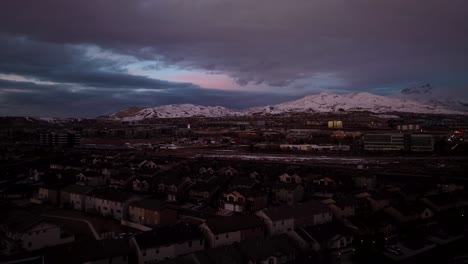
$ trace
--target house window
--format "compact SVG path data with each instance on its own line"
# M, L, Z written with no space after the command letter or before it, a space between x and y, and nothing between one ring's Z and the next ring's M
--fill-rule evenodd
M200 245L203 245L203 239L200 239Z
M160 250L159 252L159 248L156 249L156 254L159 254Z
M189 241L188 243L189 247L192 247L192 241Z
M284 226L284 221L283 219L281 224Z
M270 258L268 262L268 264L275 264L275 262L273 258Z
M142 251L142 255L145 256L146 256L146 251L144 251L146 250Z
M28 245L28 247L31 247L32 246L32 242L29 242Z
M226 238L229 238L229 233L226 233Z
M218 235L214 238L217 240L219 240L219 236Z

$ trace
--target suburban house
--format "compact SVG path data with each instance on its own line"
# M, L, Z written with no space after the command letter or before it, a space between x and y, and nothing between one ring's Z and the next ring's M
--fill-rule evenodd
M255 187L258 183L258 182L256 179L248 177L234 177L230 182L229 184L229 188L242 188L251 189Z
M253 215L241 216L219 217L210 218L200 226L206 238L208 247L218 247L235 243L236 242L253 239L262 239L265 235L263 221L260 217Z
M397 205L387 207L382 210L389 215L396 223L400 224L404 224L420 220L424 220L430 218L434 216L434 212L428 206L421 202L418 202L411 205L401 205L397 206Z
M280 182L289 183L294 183L298 184L302 183L302 178L298 175L296 174L290 175L287 173L285 173L279 176L279 180Z
M350 230L340 223L334 222L325 224L300 228L295 229L292 237L298 241L303 250L326 251L335 256L341 256L345 254L349 254L353 252L352 244L354 238Z
M224 193L220 205L222 209L235 212L249 214L265 208L267 207L268 199L267 195L264 191L249 189L235 189Z
M126 189L127 185L128 187L135 177L134 170L130 168L122 168L116 174L112 175L111 176L109 180L110 182L110 186L115 188L122 189Z
M58 205L60 201L60 188L56 186L43 186L38 189L37 198L44 203L46 203L54 205Z
M207 182L198 182L193 185L192 186L189 192L189 197L192 202L199 203L210 204L213 200L214 196L218 194L220 189L221 184L222 186L222 181L217 177L213 177L212 179Z
M300 249L297 245L296 241L286 235L279 235L268 239L248 240L233 244L220 247L207 249L190 255L188 259L194 263L206 264L217 263L226 263L233 264L237 263L258 264L273 264L296 263L296 262ZM184 259L177 259L181 261L173 263L185 263Z
M288 206L273 207L257 212L256 214L264 219L267 229L268 234L271 236L291 232L296 228L313 225L317 225L327 223L332 221L332 213L329 207L317 201L310 201L310 202Z
M279 183L281 184L277 184L272 187L273 197L273 202L276 203L291 205L295 204L299 202L303 199L304 195L304 187L300 185L292 183Z
M337 195L332 198L327 199L320 201L324 204L328 206L331 210L335 219L341 219L349 217L355 215L356 211L358 207L358 203L355 197L349 196L339 196Z
M86 172L81 172L76 175L76 183L82 185L95 186L93 187L105 186L107 183L108 176L105 175L101 172L92 171L88 171Z
M131 250L134 252L137 257L137 262L141 264L152 263L163 260L170 259L180 256L203 250L205 247L205 239L198 226L185 223L180 223L175 225L159 227L136 235L129 241Z
M171 205L159 200L153 199L146 199L131 203L129 206L129 220L132 222L150 226L162 225L166 225L171 224L177 222L178 214L177 208Z
M90 193L94 188L90 186L78 185L70 185L63 188L60 193L61 198L60 201L60 205L64 207L73 208L74 210L83 211L85 210L85 203L86 195Z
M117 220L127 219L128 215L129 204L140 199L140 197L124 192L115 190L103 189L96 189L87 194L85 204L85 211L95 213L104 216L108 216L113 218Z
M152 187L152 182L154 180L150 177L136 177L132 182L132 187L133 191L140 192L146 192L150 191Z
M2 216L0 219L0 254L11 254L23 251L31 251L41 249L47 247L73 242L75 238L71 235L64 233L62 229L58 226L49 222L43 217L29 213L11 204L3 203L0 206L2 210Z
M167 194L167 200L170 201L178 201L184 198L189 190L193 184L191 181L185 179L173 177L166 177L162 178L158 186L158 192Z

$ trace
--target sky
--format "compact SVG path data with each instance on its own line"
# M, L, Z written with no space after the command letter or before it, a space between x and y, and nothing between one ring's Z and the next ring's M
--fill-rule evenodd
M0 5L0 115L19 115L61 117L92 117L110 113L132 106L153 106L184 103L240 108L279 103L323 91L340 93L367 92L386 95L398 93L401 89L430 83L444 96L468 100L468 1L462 0L254 0L1 0Z

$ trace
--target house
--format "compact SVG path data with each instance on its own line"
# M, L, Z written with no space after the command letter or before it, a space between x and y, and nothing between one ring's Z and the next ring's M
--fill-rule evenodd
M263 220L259 217L255 215L250 215L246 216L215 217L209 219L199 227L204 231L208 247L219 247L225 245L233 244L233 243L251 239L258 239L263 238L265 234L264 229Z
M31 251L41 249L47 247L73 242L74 240L74 236L66 234L59 226L49 222L43 217L32 214L11 204L5 203L1 203L0 208L2 211L2 217L0 217L0 254L11 254L23 251Z
M129 206L129 220L132 222L150 226L162 225L166 225L171 224L176 222L178 217L178 213L177 208L160 200L152 199L146 199L131 203Z
M292 232L296 228L313 225L317 225L327 223L332 221L332 213L329 207L317 201L310 201L310 202L288 206L273 207L257 212L256 214L264 219L269 236Z
M87 171L85 172L81 172L76 175L76 183L80 185L94 186L95 187L105 186L107 183L108 176L104 175L102 172L92 171Z
M133 191L140 192L148 192L150 191L152 187L152 183L153 179L149 177L136 177L132 182L132 187Z
M411 222L415 222L415 221L428 219L434 216L434 212L429 208L429 206L421 202L417 202L410 205L394 205L383 209L383 211L389 215L396 223L401 224L406 224Z
M213 168L209 167L210 168L201 167L199 170L199 174L208 174L213 175L215 172Z
M332 198L327 199L320 201L324 204L328 206L331 210L335 219L342 219L355 215L356 211L358 208L358 202L355 197L346 195L336 195Z
M229 177L238 176L238 174L239 174L237 170L236 170L231 167L226 167L228 168L222 168L219 172L220 175L223 175Z
M290 205L296 204L304 198L304 187L300 185L292 183L286 183L282 182L284 183L277 184L272 187L273 197L273 202L276 203L280 203Z
M235 177L230 181L229 186L229 188L242 188L251 189L255 187L258 183L258 182L256 179L247 177Z
M177 263L192 264L211 264L215 263L232 264L246 263L247 264L272 264L295 263L299 260L298 257L300 250L295 241L286 235L281 235L265 239L251 240L244 241L230 245L214 248L207 249L190 255L190 256L181 259L177 259L181 262L175 262L171 264Z
M298 241L302 249L304 250L325 251L335 257L342 256L345 254L351 254L353 251L352 243L354 238L350 229L338 222L331 222L329 223L315 226L311 226L295 229L292 237Z
M159 227L136 235L129 240L130 247L137 257L137 262L141 264L146 263L154 263L162 260L169 259L203 250L205 247L205 239L198 226L184 223L180 223L172 226Z
M211 204L213 201L214 196L219 193L220 187L221 186L223 182L217 177L213 177L210 181L206 182L198 182L194 184L191 188L189 192L189 197L191 201L198 203Z
M135 177L134 170L130 168L123 168L119 170L117 174L111 176L110 179L110 186L114 188L122 189L126 189L127 185L128 187Z
M56 186L43 186L38 189L37 198L44 203L46 203L54 205L58 205L60 201L60 188Z
M127 219L129 211L129 204L140 199L140 197L132 195L132 194L120 191L107 189L95 189L86 195L85 207L85 211L98 214L104 216L108 216L113 218L117 220Z
M160 182L158 185L158 192L167 194L167 200L172 202L181 200L181 199L185 198L188 191L193 185L193 184L190 180L174 177L165 177L160 180Z
M285 173L279 176L279 180L280 182L289 183L294 183L298 184L302 183L302 178L296 174L290 175L287 173Z
M263 209L267 207L268 199L267 194L263 191L251 189L245 189L241 188L225 192L222 199L220 203L220 208L226 210L246 214L253 213L259 210Z
M313 180L313 184L314 184L318 186L335 186L336 184L336 182L332 179L328 177L321 177Z
M86 195L90 193L94 188L90 186L78 185L69 185L62 189L60 193L61 198L60 201L60 205L63 207L73 208L74 210L83 211L85 210L85 203Z

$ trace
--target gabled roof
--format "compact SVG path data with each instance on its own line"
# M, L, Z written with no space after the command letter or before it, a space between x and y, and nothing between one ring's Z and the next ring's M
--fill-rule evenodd
M217 217L207 219L206 224L213 234L219 234L244 230L250 229L254 227L263 226L263 220L259 217L255 215L246 215L244 216Z
M270 219L274 221L279 220L293 218L297 219L298 218L310 217L316 214L325 213L329 213L331 212L328 206L325 205L318 201L308 201L310 202L300 204L292 205L287 205L278 207L274 207L263 210L263 211Z
M155 199L146 199L138 201L137 201L131 204L130 205L130 206L147 209L150 210L158 211L163 210L171 206L163 201Z
M91 192L94 188L89 186L79 185L69 185L62 189L62 192L65 192L77 194L87 194Z
M169 226L158 227L150 231L148 231L135 235L135 239L141 249L158 247L163 245L176 244L183 243L188 241L197 240L204 238L203 234L200 229L196 225L185 223L180 223L175 225Z
M310 226L303 228L301 228L306 234L314 239L319 243L321 243L326 241L332 238L336 235L346 235L350 234L350 230L347 229L343 224L336 222L332 222L330 223L314 226Z
M108 189L95 189L88 194L88 196L106 200L108 200L120 202L125 202L130 199L133 195L133 194L121 191L114 190Z

